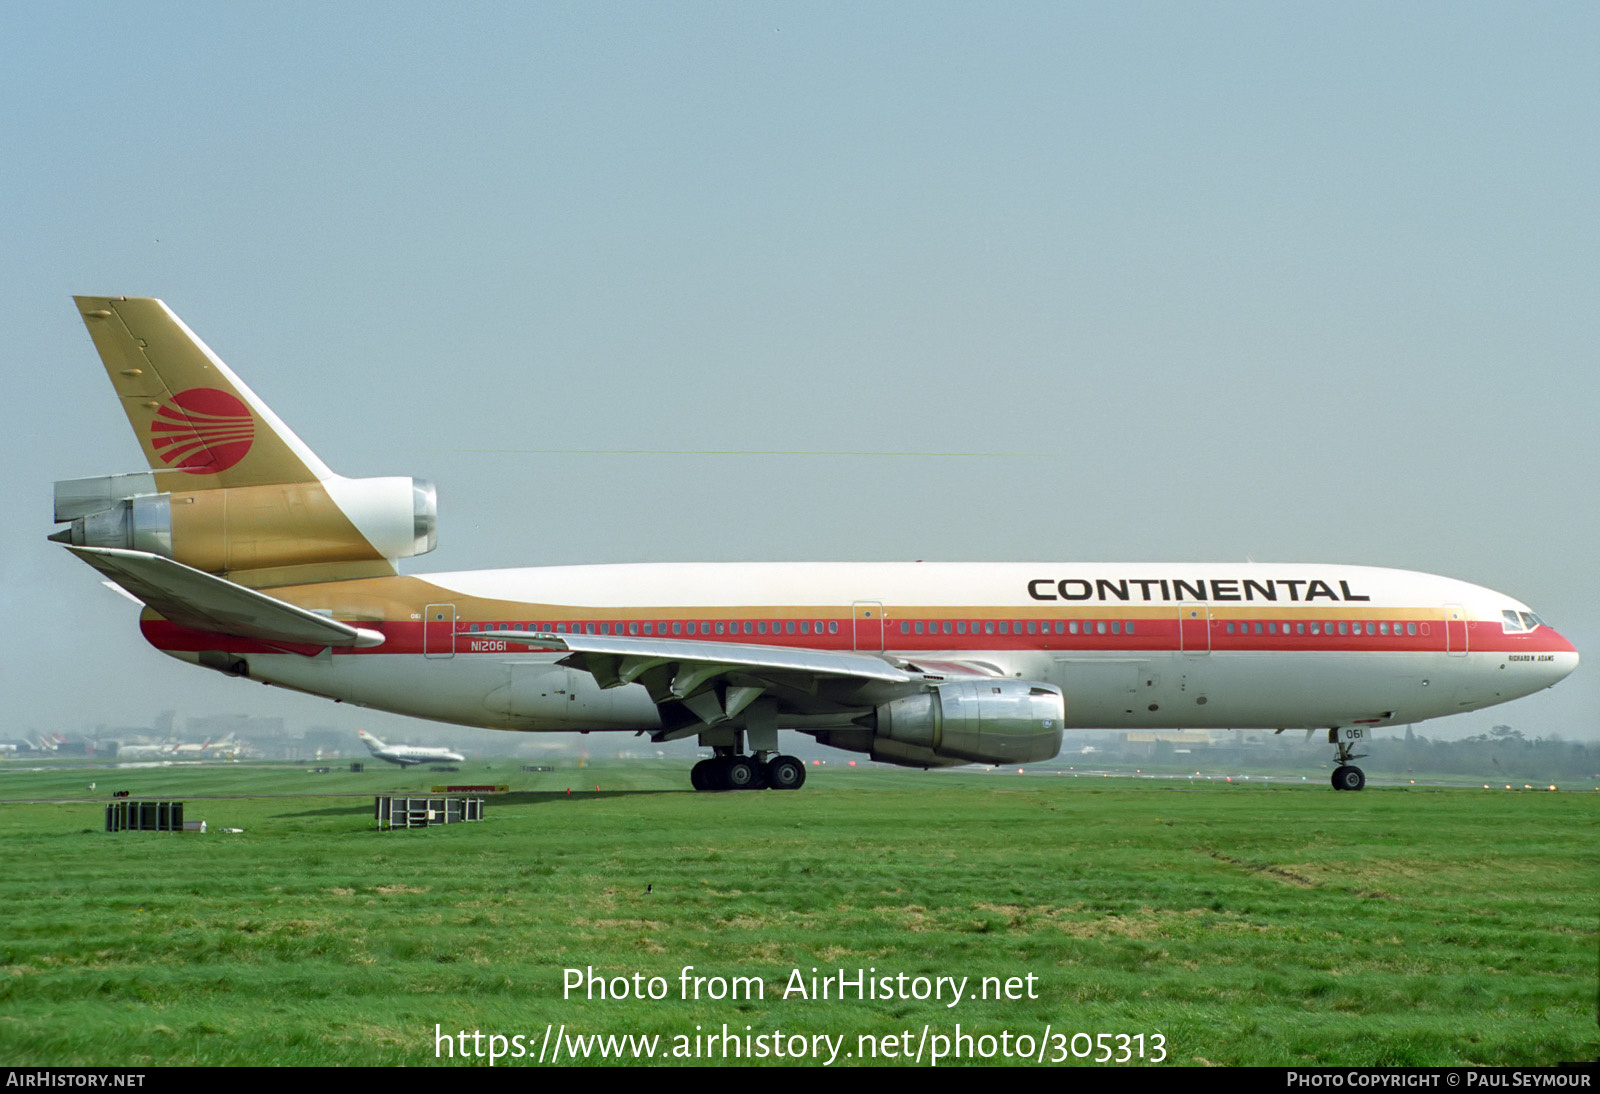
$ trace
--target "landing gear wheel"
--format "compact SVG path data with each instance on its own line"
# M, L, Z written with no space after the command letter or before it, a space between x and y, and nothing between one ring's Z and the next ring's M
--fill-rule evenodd
M791 756L777 756L766 765L767 784L771 789L792 790L798 789L805 783L806 769L802 762Z
M1353 765L1342 765L1333 772L1331 780L1334 790L1358 791L1364 788L1365 782L1365 777L1361 769Z
M691 770L691 783L694 790L699 791L707 791L715 788L711 770L714 762L708 759L695 763Z
M735 757L726 761L721 771L722 777L720 781L722 787L731 790L742 790L759 788L756 766L747 757Z

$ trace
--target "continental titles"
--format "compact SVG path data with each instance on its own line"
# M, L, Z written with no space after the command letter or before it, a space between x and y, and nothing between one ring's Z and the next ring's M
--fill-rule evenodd
M1028 595L1035 601L1205 602L1254 601L1311 603L1324 600L1332 602L1367 602L1372 598L1352 591L1346 579L1337 581L1337 590L1329 582L1318 579L1133 579L1039 578L1027 582Z

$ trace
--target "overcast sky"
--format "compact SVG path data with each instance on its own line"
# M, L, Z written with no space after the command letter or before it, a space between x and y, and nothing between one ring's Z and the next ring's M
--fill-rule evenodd
M75 293L161 296L336 470L349 476L409 474L438 482L441 546L409 572L587 561L844 559L1344 562L1427 570L1486 585L1526 601L1577 643L1588 663L1550 693L1418 729L1459 736L1505 721L1531 736L1600 734L1597 476L1600 392L1600 6L1574 4L805 4L363 5L10 5L0 23L0 319L11 361L1 436L0 608L9 622L0 735L233 711L425 737L421 724L220 678L160 656L137 635L134 608L46 538L53 480L142 469L139 452L69 297Z

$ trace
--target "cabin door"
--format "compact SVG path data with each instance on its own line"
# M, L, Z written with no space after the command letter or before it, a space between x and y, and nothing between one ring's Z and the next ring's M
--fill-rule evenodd
M1211 653L1210 614L1208 605L1184 604L1178 607L1180 648L1185 654L1199 656Z
M853 620L853 636L854 650L870 652L882 652L884 648L883 606L881 602L871 601L859 601L852 604Z
M423 637L424 655L429 658L452 658L455 651L456 611L454 604L430 604L425 607Z
M1447 651L1451 656L1465 656L1468 652L1469 645L1467 621L1463 606L1456 604L1446 604L1444 608Z

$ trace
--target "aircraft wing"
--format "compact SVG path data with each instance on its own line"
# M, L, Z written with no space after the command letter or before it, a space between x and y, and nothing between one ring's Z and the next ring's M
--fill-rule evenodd
M175 624L197 630L249 638L268 643L317 647L373 647L385 641L382 633L335 620L156 554L125 549L66 545L69 550L125 590Z
M872 653L800 649L749 644L631 636L497 630L471 633L472 638L504 640L534 648L568 653L559 663L588 672L603 689L637 683L645 686L656 704L683 703L702 723L715 724L734 717L761 695L771 693L792 710L804 708L806 697L816 697L830 685L848 691L867 685L919 685L928 677L923 673Z

